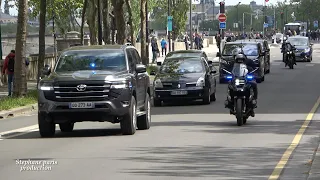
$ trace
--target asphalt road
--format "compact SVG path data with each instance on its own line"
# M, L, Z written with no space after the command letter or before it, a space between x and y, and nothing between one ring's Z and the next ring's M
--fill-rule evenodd
M275 175L280 175L279 170L283 170L280 177L284 180L302 180L307 178L311 160L319 141L320 115L316 113L312 120L306 118L319 97L320 81L320 45L315 45L314 59L312 63L300 63L292 70L284 67L280 60L280 48L272 48L272 65L271 74L267 75L265 82L259 84L259 96L258 107L255 118L250 117L246 125L238 127L234 116L228 114L228 110L224 108L224 101L226 97L226 85L218 85L217 101L207 105L202 105L196 102L188 105L182 104L176 104L153 108L152 113L152 128L147 131L139 131L133 136L121 136L118 124L114 125L107 123L79 123L75 125L76 129L73 133L62 133L58 131L55 138L44 139L40 137L36 128L37 119L33 112L28 115L0 121L0 134L7 132L0 141L0 179L6 180L67 179L89 180L112 179L148 180L157 179L212 179L222 180L226 179L263 180L268 179L276 167ZM27 159L48 161L53 159L57 164L47 166L53 168L49 171L26 171L20 172L22 165L16 162L16 159ZM304 129L300 127L310 122L309 126L299 142ZM290 155L290 159L282 158L284 153ZM300 143L295 149L294 143ZM286 165L283 169L281 164ZM281 162L277 165L281 158Z

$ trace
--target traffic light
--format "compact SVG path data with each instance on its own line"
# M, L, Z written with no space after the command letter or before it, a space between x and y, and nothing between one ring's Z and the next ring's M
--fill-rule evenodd
M225 13L225 3L223 2L218 3L220 4L220 13Z

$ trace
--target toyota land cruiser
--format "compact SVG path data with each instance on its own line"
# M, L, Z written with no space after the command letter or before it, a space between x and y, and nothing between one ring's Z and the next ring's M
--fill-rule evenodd
M120 123L122 134L131 135L135 133L137 129L149 129L151 120L150 107L150 82L145 66L141 63L141 59L136 49L132 46L109 45L107 46L79 46L70 48L64 51L60 56L53 69L47 64L42 71L43 77L40 81L38 87L39 91L38 98L38 120L40 135L43 137L51 137L55 135L56 124L59 124L61 132L71 132L74 127L74 123L85 121L97 121L102 122L107 121L113 123Z

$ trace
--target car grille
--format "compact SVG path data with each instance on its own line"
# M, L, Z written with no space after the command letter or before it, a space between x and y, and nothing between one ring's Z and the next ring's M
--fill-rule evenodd
M103 82L58 82L54 84L54 90L55 100L58 101L66 102L79 101L97 101L106 100L119 95L118 93L115 94L110 92L110 90L111 84L107 84ZM84 89L78 89L76 88L80 85L84 85L87 87ZM112 97L109 97L111 93Z
M163 84L163 89L179 89L184 88L186 87L186 83L178 82L165 82L161 83Z

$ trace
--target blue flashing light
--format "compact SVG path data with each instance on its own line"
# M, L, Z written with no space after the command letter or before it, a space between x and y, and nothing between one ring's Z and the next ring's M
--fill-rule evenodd
M96 74L96 72L94 71L92 71L92 74Z
M91 68L92 67L95 67L97 65L94 63L90 63Z
M247 77L245 77L249 80L252 80L253 78L253 76L251 75L247 75Z
M232 79L232 76L226 76L226 79L230 79L228 80Z

